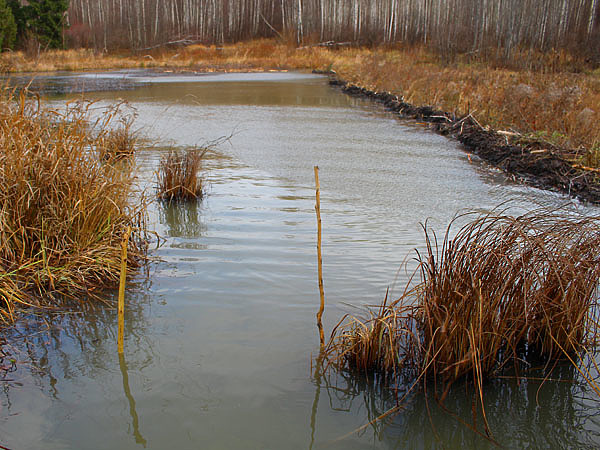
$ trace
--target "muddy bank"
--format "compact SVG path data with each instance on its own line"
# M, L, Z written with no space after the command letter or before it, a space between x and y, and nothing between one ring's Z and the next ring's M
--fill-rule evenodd
M565 156L574 155L573 151L559 148L540 142L526 142L518 145L512 142L518 138L519 134L485 129L470 115L459 117L443 111L436 110L429 106L415 106L405 102L400 98L388 92L375 92L342 80L334 74L329 73L330 85L339 86L342 91L349 95L368 98L383 104L390 110L404 118L408 118L428 123L431 128L444 135L455 138L465 146L466 150L475 154L485 161L527 184L539 188L563 193L586 202L600 204L600 173L593 170L586 170L568 161Z

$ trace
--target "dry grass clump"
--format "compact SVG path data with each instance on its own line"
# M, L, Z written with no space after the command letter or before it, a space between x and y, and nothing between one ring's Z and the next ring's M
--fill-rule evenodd
M365 321L347 317L334 331L327 350L330 357L342 369L354 372L379 372L385 376L409 373L434 382L435 387L447 391L452 383L463 378L472 381L481 395L484 380L505 369L519 369L523 364L543 361L550 366L563 357L575 361L597 344L598 283L600 278L600 218L574 218L539 212L518 217L498 214L489 214L476 218L461 228L451 240L449 227L442 245L438 245L434 234L425 226L427 249L424 255L418 254L420 281L395 302L386 302Z
M140 140L138 135L133 129L133 125L137 115L137 111L125 101L122 101L105 108L92 125L92 129L95 134L93 145L100 158L106 161L115 161L127 158L132 157L137 149ZM87 109L93 104L90 102L86 107Z
M135 267L145 258L143 206L131 205L131 171L122 171L101 161L97 152L99 135L105 134L106 129L94 130L89 127L87 106L82 103L70 104L64 112L47 109L38 102L27 101L24 93L16 103L6 94L0 101L0 315L3 320L13 320L16 307L31 304L49 307L59 295L71 297L86 295L97 296L99 288L116 285L119 281L120 267L120 241L128 225L136 229L129 245L129 267Z
M441 249L436 249L427 234L427 254L421 260L422 288L419 294L419 309L417 318L422 327L424 347L423 364L439 377L449 381L470 373L478 380L509 362L514 362L525 349L529 355L546 360L579 354L587 347L595 344L597 328L595 315L598 302L598 282L600 278L600 220L596 218L558 218L550 214L537 214L518 217L488 215L477 219L462 228L454 239L446 238Z
M388 304L387 295L382 305L373 310L369 310L369 319L363 320L346 314L333 331L327 350L328 355L333 357L337 365L352 372L368 374L373 373L389 379L400 375L405 368L405 363L414 358L413 347L415 342L412 338L410 328L413 315L413 307L398 301Z
M203 191L202 180L198 173L202 165L202 160L207 150L206 148L191 148L184 151L174 150L170 150L161 160L157 174L158 182L158 197L162 200L169 201L183 201L194 200L202 197Z
M100 157L104 160L117 160L133 156L137 147L137 139L128 126L122 126L122 127L107 130L97 137L97 149Z

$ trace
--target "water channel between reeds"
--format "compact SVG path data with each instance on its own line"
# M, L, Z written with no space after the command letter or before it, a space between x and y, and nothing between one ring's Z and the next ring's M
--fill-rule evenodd
M326 77L292 73L182 75L141 72L39 75L31 85L44 91L54 107L84 95L102 107L124 99L136 110L135 128L155 144L136 153L139 183L152 194L158 161L168 148L201 145L224 136L232 136L208 153L204 166L208 194L199 204L179 205L152 204L149 209L150 225L165 241L150 254L157 259L127 287L125 357L117 355L117 311L102 306L21 321L9 337L17 371L5 374L0 401L0 445L16 449L90 449L163 448L246 449L483 448L492 445L420 394L410 397L401 412L356 434L338 439L395 406L395 391L329 372L315 375L314 358L320 348L315 320L319 299L317 279L313 165L320 167L324 270L326 302L325 325L327 334L344 313L381 302L389 285L399 295L412 267L412 249L425 245L419 223L428 219L441 236L451 218L462 211L486 211L503 204L514 212L564 205L584 213L598 212L556 194L524 187L462 152L459 144L428 131L418 124L401 121L374 104L347 96L328 86ZM568 365L560 373L562 382L495 380L485 387L488 420L497 441L510 448L596 447L600 442L598 400ZM473 396L458 386L446 400L446 406L470 423ZM399 270L408 255L408 269Z

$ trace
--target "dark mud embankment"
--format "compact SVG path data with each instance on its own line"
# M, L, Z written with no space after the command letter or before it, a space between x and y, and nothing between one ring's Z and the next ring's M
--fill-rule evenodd
M518 145L511 142L517 135L513 133L501 132L484 128L470 115L459 117L447 112L436 110L429 106L414 106L388 92L375 92L339 79L335 74L329 74L331 85L340 87L343 92L349 95L367 98L384 104L386 108L405 118L413 119L430 124L432 128L441 134L455 138L463 144L465 148L485 161L527 184L538 188L557 191L589 203L600 204L600 173L578 167L566 159L565 155L573 155L574 152L540 142L527 142Z

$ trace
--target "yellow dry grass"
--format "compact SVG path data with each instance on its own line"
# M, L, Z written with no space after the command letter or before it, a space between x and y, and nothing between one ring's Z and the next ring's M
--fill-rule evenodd
M203 158L206 153L207 149L197 148L190 148L184 151L171 150L161 159L157 175L157 184L158 198L169 202L174 201L187 201L200 199L203 195L203 191L202 180L198 173L201 168Z
M132 205L131 189L133 174L129 166L117 167L103 161L100 152L112 117L117 113L113 110L106 112L105 120L95 121L101 127L91 128L88 111L90 103L79 102L68 105L65 111L47 109L37 100L27 100L24 92L16 102L10 98L10 92L0 99L0 320L13 321L17 310L27 305L53 306L60 297L83 298L97 296L100 288L114 286L118 283L121 263L121 239L128 226L134 227L134 234L129 243L129 267L136 268L145 257L145 235L144 204Z

